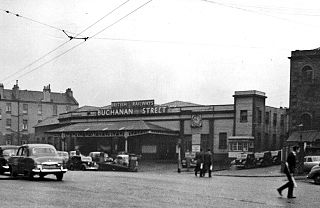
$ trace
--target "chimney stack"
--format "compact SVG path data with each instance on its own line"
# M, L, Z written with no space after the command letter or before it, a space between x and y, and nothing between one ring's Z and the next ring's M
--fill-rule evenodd
M67 88L66 91L67 96L69 97L73 97L73 93L71 89L72 88Z
M0 100L4 98L4 87L3 83L0 83Z
M48 86L44 86L43 91L43 101L46 102L51 102L51 98L50 93L51 95L50 83Z
M18 99L19 99L19 91L18 80L16 80L16 84L13 86L12 91L13 98Z

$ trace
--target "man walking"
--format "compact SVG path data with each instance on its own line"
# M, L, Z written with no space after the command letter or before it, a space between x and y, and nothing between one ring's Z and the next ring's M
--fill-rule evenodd
M295 198L297 197L293 196L294 183L293 173L295 172L296 164L296 155L299 151L299 147L298 146L294 146L293 149L293 151L289 153L284 169L284 173L286 174L288 181L288 182L279 188L277 189L278 193L282 196L282 191L287 188L288 188L288 191L287 198Z
M209 178L210 176L211 178L212 166L212 154L209 148L206 153L205 151L204 158L204 171L203 176L204 176L206 171L208 171Z
M199 171L200 177L202 177L201 166L202 163L203 165L203 156L204 154L202 149L200 149L200 152L196 152L195 160L196 160L195 175L196 177Z

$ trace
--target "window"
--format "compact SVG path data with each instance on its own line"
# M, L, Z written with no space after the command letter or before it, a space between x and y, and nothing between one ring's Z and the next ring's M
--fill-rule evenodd
M28 104L23 104L23 113L24 115L28 114Z
M28 120L23 120L23 130L28 130Z
M257 150L255 151L260 150L261 146L261 133L259 133L261 132L257 133L257 148L256 146Z
M71 106L70 105L66 105L66 110L68 113L71 109Z
M262 121L262 112L258 107L257 112L257 121L260 125Z
M219 133L219 149L227 149L227 133Z
M283 114L281 114L280 119L280 126L283 127L284 125L284 121L285 115Z
M277 113L274 113L273 116L273 125L276 126L277 124Z
M268 125L270 121L270 113L268 112L266 112L265 123Z
M11 108L11 103L6 103L6 113L11 114L12 106Z
M305 66L304 68L303 66L302 73L302 80L305 82L312 82L313 78L313 69L309 66Z
M272 143L272 147L275 149L277 145L276 136L276 134L273 134L272 139L273 140Z
M38 104L38 115L42 115L42 104Z
M6 128L11 128L11 122L12 124L11 120L12 119L6 119Z
M267 150L269 147L269 134L267 133L265 134L264 143L264 148L262 149Z
M53 115L56 116L57 114L57 105L53 105Z
M303 129L306 130L310 130L312 126L312 119L310 115L306 113L307 114L303 114L301 117L301 120L303 125Z
M248 121L247 118L247 110L241 110L240 113L240 122L247 122Z

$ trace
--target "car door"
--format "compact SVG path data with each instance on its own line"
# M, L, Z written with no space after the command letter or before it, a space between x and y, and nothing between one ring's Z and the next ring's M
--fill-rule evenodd
M18 173L22 174L22 172L23 174L26 167L27 150L27 147L22 147L21 153L18 160Z

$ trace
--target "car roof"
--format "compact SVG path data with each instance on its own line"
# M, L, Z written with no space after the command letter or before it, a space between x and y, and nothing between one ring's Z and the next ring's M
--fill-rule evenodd
M21 146L22 148L22 146L31 148L34 147L55 147L53 145L49 144L25 144Z
M18 149L19 147L20 146L13 145L2 145L1 144L0 149L13 149L11 148Z

